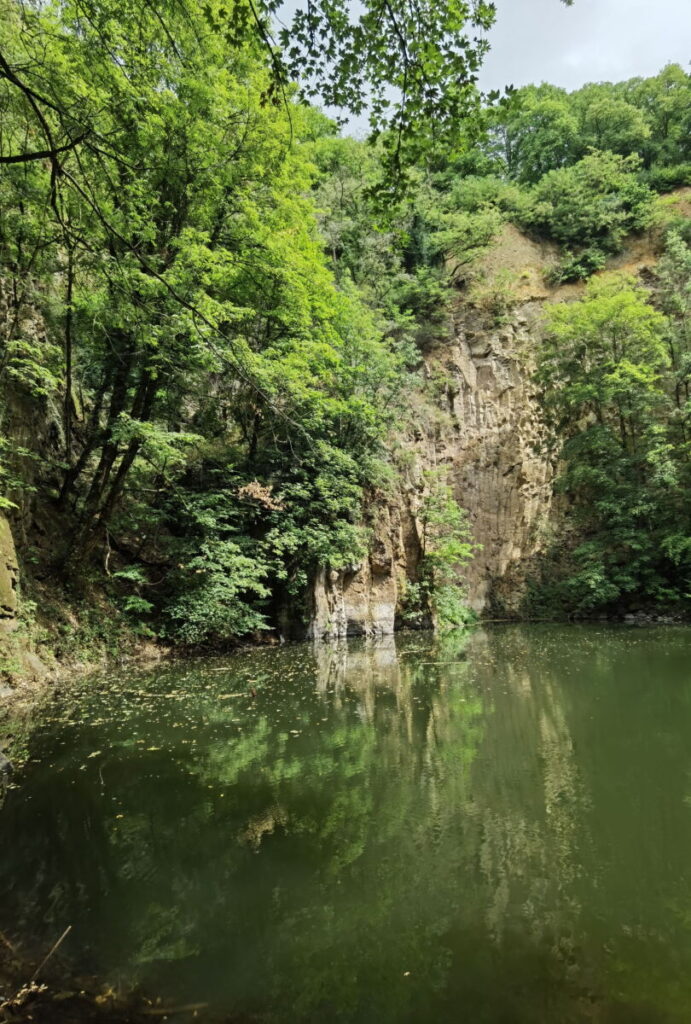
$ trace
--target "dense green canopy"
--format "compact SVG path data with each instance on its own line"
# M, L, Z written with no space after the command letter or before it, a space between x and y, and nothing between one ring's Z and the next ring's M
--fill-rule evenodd
M68 0L53 4L0 0L0 297L4 314L0 338L0 505L20 508L24 522L50 521L46 574L84 593L96 579L140 629L190 644L226 642L299 614L316 571L357 566L369 546L372 510L397 492L412 457L403 442L421 408L434 410L443 383L418 371L422 357L447 340L457 290L472 287L472 265L509 220L562 250L552 281L585 279L621 249L628 234L653 227L663 237L656 191L689 179L689 75L672 65L650 80L587 86L571 94L547 85L519 90L481 107L473 79L486 44L479 33L494 17L492 5L459 3L411 9L406 2L365 4L357 23L347 20L345 6L319 3L297 14L275 49L268 32L277 8L174 0L129 5L105 0ZM635 285L617 285L636 325L650 303L658 307L655 344L624 385L641 400L625 428L606 437L623 451L626 486L636 491L649 466L673 466L676 491L654 491L660 508L679 529L649 542L667 551L657 591L685 601L685 584L672 580L683 561L687 532L676 511L685 502L686 470L668 446L686 445L686 241L683 223L670 241L656 294L642 297ZM421 475L419 504L420 560L408 585L407 622L461 621L456 572L473 552L463 514L441 473ZM304 101L291 79L302 65L302 91L357 111L371 88L374 143L338 137L336 126ZM550 414L569 426L565 453L585 451L579 417L569 420L557 400L571 402L582 382L562 386L562 365L544 377ZM495 322L511 314L509 283L484 299ZM553 322L563 357L571 331L582 344L581 323ZM32 443L13 426L28 415L38 426ZM606 298L588 292L584 317ZM603 410L617 407L610 392L598 399ZM400 90L391 108L385 106L388 86ZM644 586L636 573L620 593ZM576 506L586 491L570 487Z

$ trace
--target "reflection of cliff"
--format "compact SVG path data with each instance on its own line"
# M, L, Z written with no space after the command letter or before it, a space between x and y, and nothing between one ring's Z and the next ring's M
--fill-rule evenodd
M483 649L478 681L492 691L494 704L492 717L477 764L492 764L490 789L481 768L476 769L474 790L480 819L482 872L488 887L487 920L488 929L500 940L506 928L526 927L536 940L554 943L563 954L572 943L579 910L574 887L578 874L578 843L582 838L585 801L560 688L541 652L532 646L528 632L516 630L477 638Z
M412 741L412 719L411 682L408 674L403 671L393 636L387 636L375 641L367 641L357 646L343 642L325 645L319 644L315 645L318 690L337 707L342 707L346 692L356 696L358 713L363 722L373 723L378 693L389 693L395 698L396 708L400 716L399 727L403 729L408 739Z
M10 790L0 821L0 865L0 928L26 949L46 950L68 921L74 927L68 951L92 970L109 970L177 1003L208 1002L238 1019L304 1022L339 1020L361 1024L414 1024L428 1020L523 1024L687 1020L691 996L688 855L691 827L688 805L689 724L688 633L536 626L497 628L440 640L424 633L326 646L297 645L233 656L226 664L198 662L159 667L154 674L85 685L58 722L46 722L31 743L25 786Z
M28 927L33 916L51 933L57 921L70 920L95 957L144 983L161 985L184 1001L208 1000L249 1015L272 1012L276 1020L343 1020L398 1024L428 1019L457 1019L454 1008L471 998L464 987L490 969L501 974L507 953L529 963L564 948L578 911L570 892L576 869L574 842L583 811L563 701L538 652L523 649L521 635L478 633L439 641L427 634L327 646L285 648L236 658L227 667L167 667L137 681L126 704L86 687L84 707L69 722L70 749L78 754L66 760L59 729L52 748L37 751L44 763L64 759L42 784L40 807L72 808L55 819L60 833L30 830L35 803L10 800L13 833L29 836L19 863L3 848L0 874L22 878L5 907ZM483 1019L513 1019L511 996L494 985ZM99 842L84 846L85 827ZM407 970L414 982L401 985Z
M579 924L577 843L582 839L584 800L561 690L540 650L529 645L528 635L518 630L499 634L475 632L463 652L420 637L315 647L319 693L336 708L352 710L364 727L375 727L377 738L366 773L387 773L383 794L365 809L369 821L361 823L359 856L366 856L371 844L396 843L401 885L414 861L408 845L412 836L424 854L425 868L438 890L430 900L437 906L439 892L446 893L436 922L440 929L484 929L497 945L517 933L554 955L561 966L572 958ZM473 878L472 894L456 890L458 878Z

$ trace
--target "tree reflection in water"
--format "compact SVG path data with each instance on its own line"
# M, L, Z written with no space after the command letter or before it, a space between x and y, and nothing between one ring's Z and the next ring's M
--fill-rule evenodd
M511 627L437 639L427 635L239 653L224 662L187 662L123 678L91 679L77 686L36 729L22 787L11 792L0 818L0 927L28 944L44 944L71 922L70 953L77 964L186 1002L203 1000L227 1011L279 1021L614 1021L645 1012L647 997L638 980L659 921L627 935L624 921L609 913L608 893L621 883L604 852L606 809L627 766L603 731L593 708L617 721L622 665L630 667L629 636L548 627ZM690 992L683 984L666 1009L672 1014ZM628 861L628 885L639 886L644 878ZM691 925L675 916L688 950ZM630 962L615 958L625 948Z

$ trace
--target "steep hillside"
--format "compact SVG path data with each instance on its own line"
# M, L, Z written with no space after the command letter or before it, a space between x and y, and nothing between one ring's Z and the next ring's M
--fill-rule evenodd
M535 240L508 223L457 290L446 338L424 354L425 376L434 386L417 395L416 430L404 440L408 458L396 500L372 500L368 516L374 539L369 558L341 572L323 571L315 579L311 636L338 636L350 633L387 634L402 622L407 585L415 579L420 555L420 505L425 493L425 475L430 471L442 471L458 503L467 511L477 552L461 573L470 607L481 616L521 617L524 613L528 581L537 575L540 559L559 542L574 544L562 499L554 495L559 440L546 424L536 379L536 359L545 331L544 310L548 306L576 301L584 296L585 282L549 286L545 278L560 260L557 246ZM661 256L665 223L626 240L622 250L594 279L622 270L647 281ZM664 196L662 208L678 216L690 216L689 187Z

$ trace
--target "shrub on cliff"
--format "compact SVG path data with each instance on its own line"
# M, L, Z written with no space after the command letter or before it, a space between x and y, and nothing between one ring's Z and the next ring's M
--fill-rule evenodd
M626 235L644 229L650 224L653 212L653 192L636 177L641 161L635 156L625 158L608 152L592 152L574 165L547 173L532 191L533 205L525 221L530 228L572 250L561 271L562 280L587 276L603 264L605 255L618 252Z

